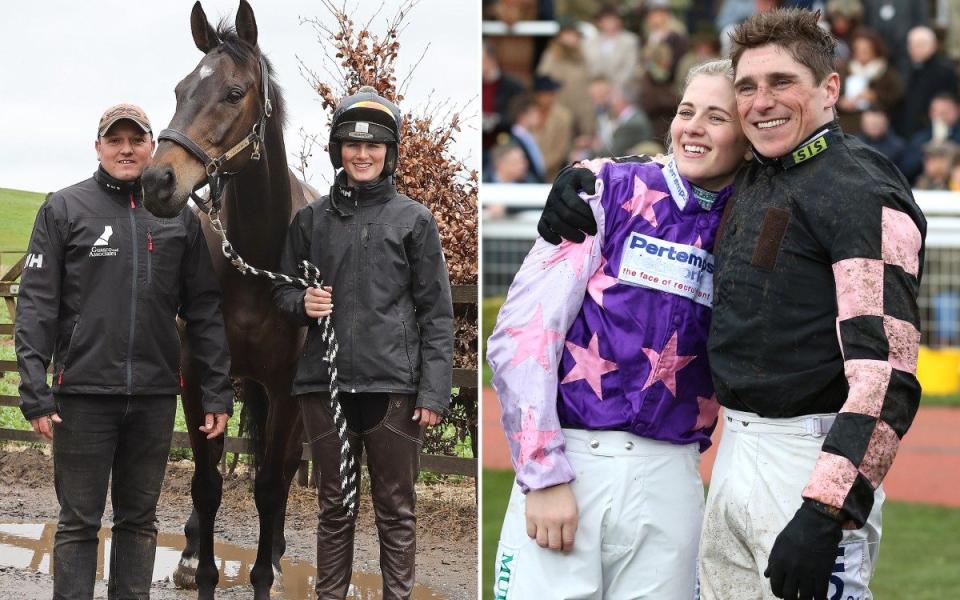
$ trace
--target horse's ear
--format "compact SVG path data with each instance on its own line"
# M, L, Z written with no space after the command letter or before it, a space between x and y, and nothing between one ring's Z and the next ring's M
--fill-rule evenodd
M205 54L220 44L220 41L214 29L210 24L198 0L194 5L191 14L191 28L194 41L198 49Z
M246 0L240 0L240 3L235 23L235 27L239 38L254 47L257 47L257 42L258 32L254 13L252 8Z

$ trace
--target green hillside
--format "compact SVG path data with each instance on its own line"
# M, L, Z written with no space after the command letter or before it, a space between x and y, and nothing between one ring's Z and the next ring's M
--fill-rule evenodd
M45 198L45 194L25 191L0 188L0 251L22 251L26 250L36 213L38 208ZM0 262L6 262L1 257Z

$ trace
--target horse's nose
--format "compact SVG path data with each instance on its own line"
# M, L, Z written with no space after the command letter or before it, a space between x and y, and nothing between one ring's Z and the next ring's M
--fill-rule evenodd
M146 195L162 202L167 201L172 195L174 190L175 178L173 169L167 165L160 167L151 167L144 171L141 180L145 194Z

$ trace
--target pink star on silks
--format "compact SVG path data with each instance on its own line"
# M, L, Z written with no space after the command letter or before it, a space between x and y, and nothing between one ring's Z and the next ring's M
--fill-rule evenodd
M584 267L585 259L591 252L594 240L594 236L586 236L582 243L575 243L564 239L552 256L544 262L544 270L565 260L570 262L576 278L579 279Z
M660 200L669 195L666 193L654 190L650 190L644 182L636 175L634 181L633 197L621 205L623 208L631 213L631 217L635 216L639 214L655 228L657 225L657 220L653 205Z
M538 430L533 409L529 407L523 418L521 430L510 435L511 439L520 443L520 450L517 460L519 468L529 461L533 461L549 467L553 462L545 453L545 446L559 434L559 429L544 431Z
M702 246L703 242L701 236L698 234L697 238L693 245L694 247L702 249L703 245Z
M720 406L715 393L711 397L707 398L698 396L697 400L699 409L699 413L695 424L692 430L699 430L710 426L716 421Z
M537 363L541 365L546 372L550 370L550 362L546 352L547 346L555 342L562 340L564 336L561 332L544 328L542 305L538 304L533 316L527 324L519 328L506 328L506 333L517 342L516 352L508 368L513 368L529 357L533 357Z
M662 381L674 397L676 396L676 373L695 359L697 355L687 356L677 356L678 334L676 330L664 347L658 352L649 348L641 348L642 352L646 355L651 364L650 373L642 389L645 390L658 381Z
M598 339L598 334L594 333L586 349L568 341L565 345L575 360L575 365L561 382L562 384L585 379L599 400L603 400L601 385L601 376L607 373L618 370L616 363L604 359L599 356Z
M603 292L610 287L618 283L618 278L610 276L605 273L605 268L607 264L607 259L602 257L600 267L588 281L587 287L587 291L593 300L601 307L603 307Z

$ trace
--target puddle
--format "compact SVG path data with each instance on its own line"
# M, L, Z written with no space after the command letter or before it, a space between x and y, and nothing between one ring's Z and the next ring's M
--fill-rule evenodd
M0 524L0 565L46 573L50 573L55 524L31 523L8 524ZM215 560L220 573L218 589L249 585L249 572L256 558L256 549L219 542L215 544ZM283 592L272 597L288 600L307 600L312 598L316 569L313 563L286 558L282 559L283 581ZM159 533L153 576L153 581L162 581L171 578L179 560L184 541L183 535ZM372 600L382 598L382 580L378 575L354 572L347 598L354 600ZM100 539L97 572L97 580L107 580L109 576L109 557L112 531L104 527L99 534ZM421 585L416 585L412 600L444 600L443 596Z

